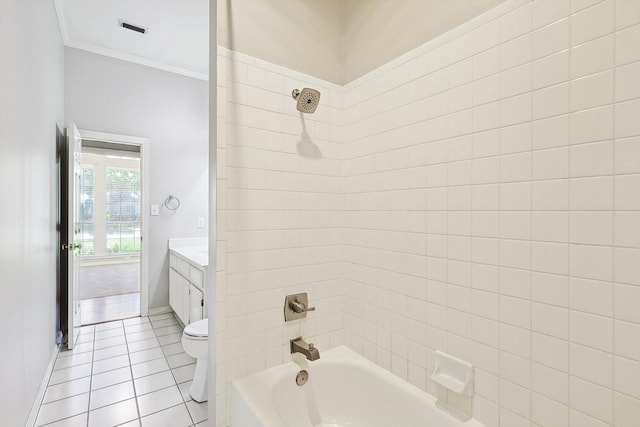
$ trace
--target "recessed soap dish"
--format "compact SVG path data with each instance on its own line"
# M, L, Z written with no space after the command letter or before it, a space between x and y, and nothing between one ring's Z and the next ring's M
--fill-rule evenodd
M463 360L436 350L435 355L435 367L431 379L438 384L456 393L469 396L473 394L473 365Z

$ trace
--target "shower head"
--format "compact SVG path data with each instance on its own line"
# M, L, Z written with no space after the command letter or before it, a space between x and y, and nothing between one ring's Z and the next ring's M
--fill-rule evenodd
M303 88L302 91L295 89L292 92L292 97L299 102L297 102L297 107L298 111L305 113L314 113L318 106L320 98L320 92L314 89L307 88Z

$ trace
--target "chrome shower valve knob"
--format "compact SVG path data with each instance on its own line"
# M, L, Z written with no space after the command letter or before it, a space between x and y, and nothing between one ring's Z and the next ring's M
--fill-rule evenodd
M289 321L304 318L307 316L307 312L311 311L315 311L316 307L308 307L308 298L307 293L301 293L299 294L294 294L285 296L284 311L285 321Z
M315 307L306 307L305 303L294 301L290 303L290 308L297 313L302 313L310 311L315 311Z

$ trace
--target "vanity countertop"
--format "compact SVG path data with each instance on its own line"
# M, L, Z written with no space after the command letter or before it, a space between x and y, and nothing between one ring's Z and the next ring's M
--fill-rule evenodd
M194 264L203 268L208 265L208 250L207 246L182 246L178 247L170 248L170 251L184 258Z

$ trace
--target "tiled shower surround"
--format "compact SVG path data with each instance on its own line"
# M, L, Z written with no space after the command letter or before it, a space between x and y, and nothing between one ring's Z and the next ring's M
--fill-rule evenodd
M310 339L322 350L347 342L343 311L345 290L343 246L342 178L343 98L342 87L243 55L219 48L218 94L217 229L218 233L217 272L217 425L226 425L226 388L229 382L289 360L289 340L298 336ZM311 303L318 310L304 321L284 323L283 307L285 295L308 291ZM293 88L311 87L321 91L321 107L312 115L301 116L291 95Z
M320 350L343 344L491 427L565 427L636 427L640 416L640 0L512 0L343 87L228 51L221 51L219 82L218 205L218 426L226 425L226 383L288 360L288 339L301 335L315 342ZM436 348L475 364L475 394L472 400L446 395L429 380ZM281 314L285 294L306 291L317 310L307 320L285 325ZM323 93L317 113L301 118L289 93L295 87L314 87Z

